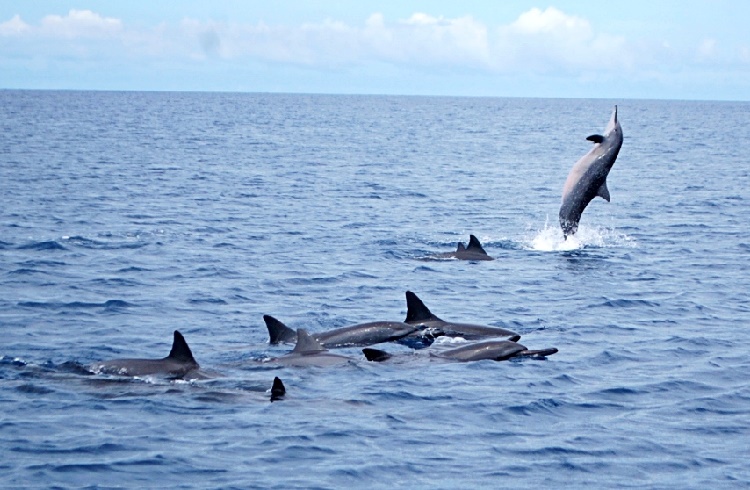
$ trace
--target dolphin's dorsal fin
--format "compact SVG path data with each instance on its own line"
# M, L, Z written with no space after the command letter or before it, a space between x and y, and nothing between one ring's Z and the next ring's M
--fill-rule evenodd
M326 350L319 342L308 333L306 329L300 328L297 331L297 342L292 352L297 353L318 352Z
M598 144L602 143L604 141L604 137L603 136L598 134L594 134L587 137L586 140L591 141Z
M610 196L606 183L606 179L602 184L598 190L596 195L604 199L608 202L610 202Z
M195 362L192 352L181 333L175 329L173 344L168 358L177 360L182 361L190 361Z
M407 309L407 315L405 321L406 323L433 320L441 320L431 313L431 312L417 296L411 291L406 291Z
M457 253L464 252L466 249L463 243L459 242L457 246L457 250L456 251Z
M481 253L485 255L487 255L486 251L483 248L481 244L477 238L473 235L470 235L469 245L468 243L467 251L471 251Z
M296 332L284 324L270 315L264 315L263 317L269 333L269 342L272 344L276 344L282 342L292 342L296 337Z
M392 357L388 352L381 350L370 348L366 348L362 350L362 351L368 361L375 362L382 362Z
M282 399L285 395L286 391L283 383L280 378L276 377L275 376L271 390L271 399L270 397L271 402Z

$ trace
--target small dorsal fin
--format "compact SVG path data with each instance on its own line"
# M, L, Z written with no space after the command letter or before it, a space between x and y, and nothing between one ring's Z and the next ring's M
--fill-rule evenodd
M271 399L270 397L271 402L282 399L285 395L286 391L283 383L280 378L276 377L275 376L271 390Z
M407 315L405 321L406 323L421 322L421 321L436 320L440 321L440 319L431 313L431 312L417 296L411 291L406 291L407 309Z
M293 342L296 338L296 332L275 318L269 315L264 315L263 317L269 333L269 342L272 344L277 344L281 342Z
M386 360L392 357L388 352L381 350L370 348L366 348L362 350L362 351L368 361L375 362L381 362Z
M175 330L174 335L173 344L170 352L168 358L169 358L181 361L189 361L196 362L191 351L183 336L179 331Z
M474 235L470 235L469 245L468 243L467 251L471 251L481 253L485 255L487 255L486 251L483 248L479 240Z
M457 246L457 250L455 251L458 253L463 252L467 249L466 248L463 243L459 242Z
M299 353L318 352L326 350L319 342L308 333L306 329L300 328L297 331L297 342L292 352L295 353Z
M604 141L604 137L598 134L594 134L587 137L586 140L599 144L603 142Z
M596 195L604 199L608 202L610 202L610 196L609 191L607 187L606 180L602 183L602 184L598 190Z

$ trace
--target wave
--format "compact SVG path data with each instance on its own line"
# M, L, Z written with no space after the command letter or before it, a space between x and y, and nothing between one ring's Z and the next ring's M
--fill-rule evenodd
M41 241L39 242L34 242L19 246L18 249L21 250L67 250L63 245L56 241Z
M18 307L48 309L76 309L99 308L107 310L113 310L130 307L134 306L134 305L123 300L108 300L102 303L76 301L64 303L62 302L49 302L23 301L18 303Z
M81 236L64 236L63 240L77 247L93 250L107 250L130 249L139 249L146 246L149 242L141 241L136 241L128 240L120 242L101 241L88 238Z

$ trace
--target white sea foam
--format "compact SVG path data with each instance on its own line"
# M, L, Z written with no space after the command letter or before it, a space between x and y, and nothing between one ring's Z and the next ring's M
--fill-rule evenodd
M597 248L624 247L633 247L637 246L635 239L612 228L584 225L579 225L576 234L565 239L560 228L556 226L551 226L547 221L541 230L532 231L530 235L522 241L526 249L540 251L569 251L592 247Z
M441 336L436 338L433 344L438 345L463 344L468 343L468 341L462 337L457 337Z

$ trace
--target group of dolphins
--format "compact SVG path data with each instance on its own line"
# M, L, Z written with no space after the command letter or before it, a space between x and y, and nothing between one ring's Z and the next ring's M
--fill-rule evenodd
M503 328L445 321L434 315L412 291L406 291L407 315L404 321L379 321L359 324L313 334L302 328L295 331L270 315L263 315L268 330L271 344L296 343L292 351L270 361L282 366L326 366L351 362L351 358L333 353L329 349L348 347L365 347L362 351L368 361L381 362L393 357L388 352L368 347L387 342L397 342L415 348L427 347L438 337L460 338L469 341L482 341L432 353L433 358L463 362L485 360L501 361L516 357L544 358L557 352L556 348L530 350L518 342L521 335ZM610 201L606 180L622 145L623 136L616 105L603 135L592 135L586 138L594 143L593 148L574 164L564 184L559 219L565 239L575 234L584 209L597 196ZM174 331L173 345L168 356L160 359L116 359L97 363L90 367L92 371L131 376L165 375L177 379L191 379L199 376L200 367L180 331ZM467 247L460 242L456 251L435 256L435 258L452 258L471 261L492 260L475 236L471 235ZM271 389L271 401L282 399L286 391L282 381L276 376Z
M270 315L264 315L270 344L295 343L293 350L268 362L282 366L298 367L317 366L330 366L352 362L352 358L331 352L329 349L352 347L365 347L362 351L368 361L381 362L391 358L388 352L367 347L388 342L397 342L417 349L429 346L437 337L460 338L467 341L485 340L442 351L431 355L442 360L465 362L483 360L501 361L516 357L544 358L557 352L556 348L530 350L518 342L520 335L504 328L448 321L443 320L433 314L414 292L406 291L407 315L404 321L376 321L353 325L313 334L301 327L295 331ZM174 379L194 379L203 377L199 372L200 366L180 331L174 331L173 345L168 356L158 359L116 359L94 363L89 369L93 372L139 377L155 375L162 375ZM271 391L271 401L280 400L286 392L283 382L276 376Z

